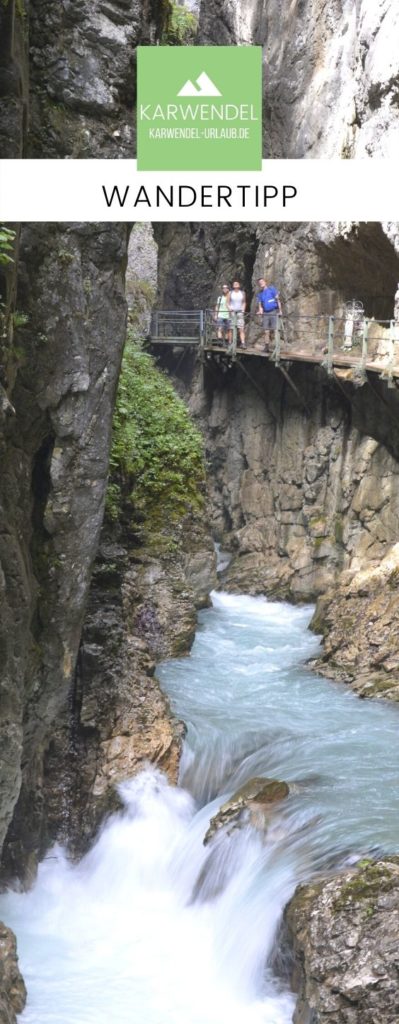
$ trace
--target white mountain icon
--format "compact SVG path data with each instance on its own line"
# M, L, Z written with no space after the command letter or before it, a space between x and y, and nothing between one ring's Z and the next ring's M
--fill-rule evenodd
M178 96L194 96L198 97L221 96L220 92L206 73L207 72L202 72L196 80L196 86L191 80L187 80L178 94Z

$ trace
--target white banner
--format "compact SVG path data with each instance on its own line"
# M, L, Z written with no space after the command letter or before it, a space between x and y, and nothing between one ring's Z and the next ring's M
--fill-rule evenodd
M344 160L264 160L262 172L138 172L134 160L72 160L0 160L0 222L41 221L45 222L192 221L399 221L399 162L374 159L358 161Z

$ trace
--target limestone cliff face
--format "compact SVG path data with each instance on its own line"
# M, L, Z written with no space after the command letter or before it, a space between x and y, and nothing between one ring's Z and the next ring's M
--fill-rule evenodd
M399 923L399 871L397 858L388 858L375 862L363 862L361 867L320 883L299 887L286 912L286 923L295 958L293 983L298 999L293 1019L295 1024L377 1024L393 1024L397 1019L398 996L395 933Z
M135 143L135 66L137 45L155 43L158 31L162 25L166 4L159 0L83 0L54 5L47 0L35 0L30 6L30 69L32 100L28 153L33 156L91 158L120 158L133 156Z
M124 286L128 233L123 225L25 225L17 238L15 260L5 276L6 330L1 343L1 477L0 584L1 618L0 649L2 688L1 715L0 842L1 847L19 793L18 805L7 833L6 870L29 873L46 843L43 785L44 758L55 720L66 699L73 680L88 589L102 523L107 476L112 413L126 326ZM2 156L125 156L133 154L134 59L137 42L155 40L164 5L136 0L55 5L46 0L34 0L27 11L13 0L1 7L0 85L5 97L0 122ZM15 308L29 320L16 330Z
M294 0L283 5L276 0L202 0L199 42L233 45L250 43L263 46L265 74L264 133L264 155L269 158L399 156L398 84L399 62L396 41L399 24L398 9L388 0L360 0L356 4L349 0Z
M367 562L360 571L354 574L344 572L334 587L330 587L319 597L311 628L324 635L323 654L315 663L317 669L331 677L349 683L361 697L383 697L399 701L399 651L398 618L399 544L388 545L384 555L377 565ZM378 496L378 502L384 497Z
M32 845L32 856L40 847L42 758L54 720L63 702L73 677L88 586L102 521L107 474L112 412L125 331L125 302L122 282L127 232L117 226L100 233L97 228L73 226L69 229L24 228L21 239L18 302L30 318L20 333L14 384L9 392L15 412L7 416L2 441L1 501L2 505L1 553L2 575L2 676L5 699L2 703L3 748L9 753L3 766L1 807L3 836L21 784L21 761L25 767L18 814L30 823L28 844ZM9 836L9 855L17 857L12 830Z
M252 382L237 368L215 379L205 366L205 391L197 389L191 407L200 417L207 435L215 530L220 537L229 537L236 554L224 576L224 584L238 591L249 587L255 593L266 592L296 599L311 599L324 590L345 571L353 577L364 565L376 566L397 538L399 509L398 438L392 439L391 419L379 426L380 400L365 387L363 392L347 386L346 399L321 371L291 367L291 379L299 391L297 395L276 368L259 366ZM395 396L391 401L393 420L397 405Z
M118 806L116 783L132 776L149 761L161 768L173 783L177 781L184 728L174 717L154 675L156 663L163 658L186 654L194 638L196 623L195 608L207 602L209 591L216 582L214 569L215 557L210 538L203 521L188 518L181 529L171 529L166 550L162 551L153 545L139 546L127 527L104 526L91 585L74 684L68 704L59 720L46 755L44 784L48 829L51 838L63 841L74 854L85 852L105 815Z
M208 593L216 583L215 554L206 516L200 510L178 517L161 516L157 527L147 524L138 531L134 509L121 489L117 521L105 518L92 577L76 667L68 699L57 718L45 756L43 787L46 827L49 841L62 841L75 856L85 851L104 817L118 806L116 783L135 774L148 760L160 767L173 783L177 780L184 727L176 721L154 675L156 661L187 653L193 640L196 622L196 608L208 603ZM131 331L148 325L157 272L156 249L150 225L136 224L130 234L126 278L126 293ZM18 834L25 835L21 821Z
M399 448L397 391L374 376L360 386L328 376L324 369L291 364L289 381L270 363L246 361L250 379L238 365L224 372L221 366L205 364L201 378L186 360L181 373L181 382L188 390L192 412L198 417L207 440L214 531L233 549L233 559L222 583L227 587L307 600L326 594L315 623L326 636L323 668L356 686L357 672L362 679L361 693L395 693L399 679L394 663L397 653L396 631L391 626L397 609L394 590L384 623L384 642L371 646L367 640L367 630L356 627L358 657L342 643L348 607L346 589L354 590L358 572L373 573L385 556L391 566L391 550L398 537L399 491L398 462ZM213 303L219 281L239 275L251 297L261 274L279 285L285 314L335 313L352 295L362 299L368 316L390 318L399 270L397 225L358 224L356 225L240 225L236 228L159 226L161 304L186 308L193 304L206 305ZM383 586L378 575L351 613L351 622L368 622L373 611L372 603ZM339 615L337 582L343 587Z

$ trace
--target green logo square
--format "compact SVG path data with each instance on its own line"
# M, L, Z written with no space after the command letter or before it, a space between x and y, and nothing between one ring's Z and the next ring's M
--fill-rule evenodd
M162 47L138 47L137 144L138 170L178 170L187 171L262 170L262 47L201 46L195 47Z

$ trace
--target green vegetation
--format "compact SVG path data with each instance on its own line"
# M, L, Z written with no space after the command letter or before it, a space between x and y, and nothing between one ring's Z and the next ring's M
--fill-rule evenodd
M74 253L68 250L63 248L57 252L57 257L60 262L66 265L74 261L75 257Z
M357 864L357 870L350 879L343 884L340 892L334 902L333 908L334 912L351 908L356 904L362 903L365 917L370 917L374 913L379 896L389 892L398 886L397 864L398 857L391 857L388 865L364 859Z
M342 516L336 516L334 527L335 542L340 545L344 544L343 543L344 537L344 522Z
M14 329L20 328L27 325L29 321L29 316L26 314L16 309L11 315L12 322Z
M132 289L134 296L134 301L133 306L129 312L129 322L132 335L139 335L143 322L154 305L156 294L154 287L147 281L136 277L132 283Z
M0 373L3 384L6 379L6 365L12 342L12 329L13 325L10 316L10 311L8 299L8 291L7 282L10 275L10 271L14 264L13 254L14 250L14 244L16 235L14 231L0 224L0 269L1 273L0 290Z
M14 257L16 232L1 224L0 229L0 263L1 279L0 288L1 292L0 301L0 373L3 385L9 381L9 373L12 359L15 366L19 360L20 354L14 342L14 331L23 327L30 321L28 315L20 310L12 310L11 306L9 282L16 272L16 265Z
M4 226L0 226L0 265L6 266L14 262L11 254L13 251L15 236L15 232L9 229Z
M169 8L164 28L161 37L161 45L178 46L193 44L197 32L198 24L198 20L196 16L184 7L174 2L171 2Z
M15 10L17 15L21 18L25 18L27 13L24 4L24 0L15 0ZM6 8L9 6L10 0L1 0L1 3L4 8Z
M390 589L393 590L397 589L399 585L399 568L395 568L390 574L388 578L387 583Z
M110 463L111 473L106 505L107 516L110 520L127 519L142 538L151 533L162 532L164 528L178 523L188 513L201 509L203 505L204 471L202 438L190 419L183 401L178 397L166 375L157 368L152 358L143 351L139 343L130 335L125 349L115 409Z

